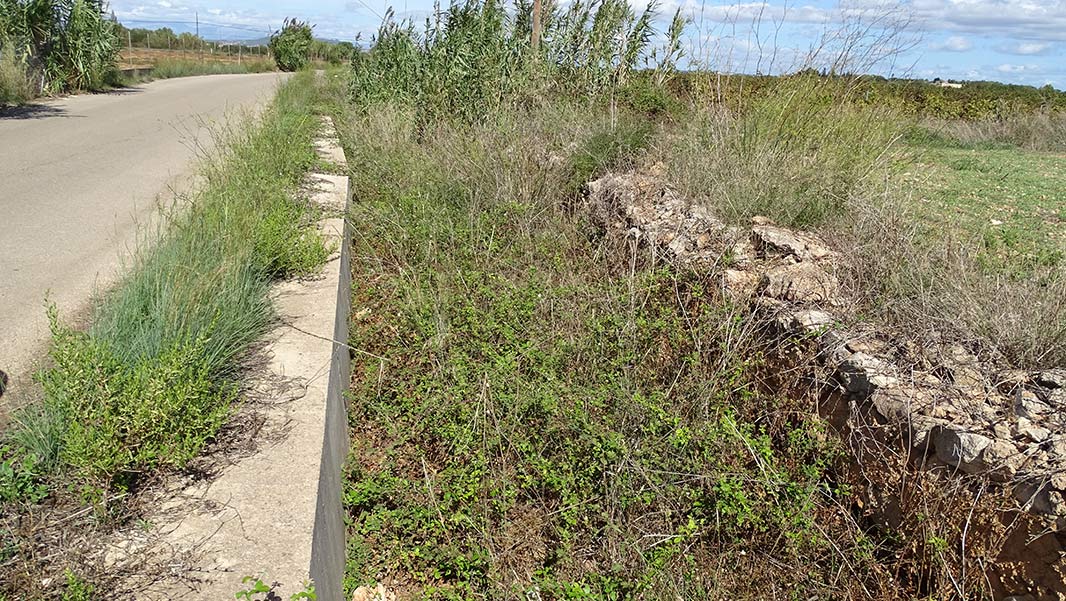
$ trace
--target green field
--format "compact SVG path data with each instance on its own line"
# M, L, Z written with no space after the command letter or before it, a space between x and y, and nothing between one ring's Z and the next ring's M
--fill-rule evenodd
M935 228L946 226L958 236L977 236L985 253L984 259L990 266L1024 273L1035 267L1060 265L1066 252L1066 154L1029 151L1016 148L981 146L968 148L942 144L915 145L916 161L910 173L919 194L917 199L924 217Z

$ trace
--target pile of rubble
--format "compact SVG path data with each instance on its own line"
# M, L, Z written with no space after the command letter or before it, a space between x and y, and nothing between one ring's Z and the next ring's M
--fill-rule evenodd
M930 348L897 341L871 324L855 324L849 313L850 303L837 278L842 258L817 237L775 225L766 218L756 217L750 228L729 227L703 207L695 205L669 187L655 168L646 172L608 175L589 184L587 207L592 221L610 234L671 262L716 274L726 294L746 301L757 314L767 316L768 332L812 345L822 394L835 394L844 401L835 424L853 433L875 426L883 437L887 430L926 466L983 477L1011 489L1020 509L1039 518L1049 531L1066 532L1066 368L1037 372L1006 370L983 362L961 345L944 342Z

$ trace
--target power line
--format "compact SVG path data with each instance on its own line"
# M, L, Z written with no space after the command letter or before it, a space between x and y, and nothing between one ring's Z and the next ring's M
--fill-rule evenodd
M147 20L125 19L119 19L120 23L150 24L177 25L195 25L195 22L189 21L167 20ZM202 21L198 23L203 25L247 31L261 34L265 30L261 28L254 28L250 26L214 23Z
M368 5L367 3L362 0L355 0L365 8L370 11L376 16L384 21L384 16L373 8Z

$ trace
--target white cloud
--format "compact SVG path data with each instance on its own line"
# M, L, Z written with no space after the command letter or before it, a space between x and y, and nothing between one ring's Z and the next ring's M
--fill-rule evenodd
M1002 64L996 67L997 72L1008 74L1018 74L1040 72L1040 67L1036 65L1026 65Z
M972 49L973 45L969 38L962 36L951 36L942 42L930 44L930 49L934 50L956 52L964 52Z
M1020 42L1015 44L999 46L996 50L1003 53L1027 56L1045 54L1053 48L1053 44L1048 42Z
M911 0L909 6L918 21L924 24L926 28L1002 36L1011 38L1049 41L1054 40L1066 40L1066 3L1062 0L1041 1L1037 0Z
M1066 41L1066 0L842 0L831 8L795 2L774 1L736 2L709 6L701 0L675 0L664 4L663 11L669 13L678 5L697 22L705 21L743 25L767 25L784 22L793 23L823 24L864 17L882 19L890 14L896 23L906 23L928 31L944 31L997 36L1039 42Z

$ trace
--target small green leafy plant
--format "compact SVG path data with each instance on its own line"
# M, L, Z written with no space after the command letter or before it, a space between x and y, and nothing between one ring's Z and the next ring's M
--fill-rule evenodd
M38 469L38 461L35 455L22 453L8 445L0 445L0 503L17 502L33 504L41 501L48 493L48 488L40 479L41 474Z
M235 598L246 601L281 601L275 590L280 584L276 583L268 585L259 577L249 575L242 578L242 585L248 587L235 593ZM304 583L304 588L290 596L290 601L317 601L317 596L313 582L308 581ZM260 600L258 595L265 594Z

